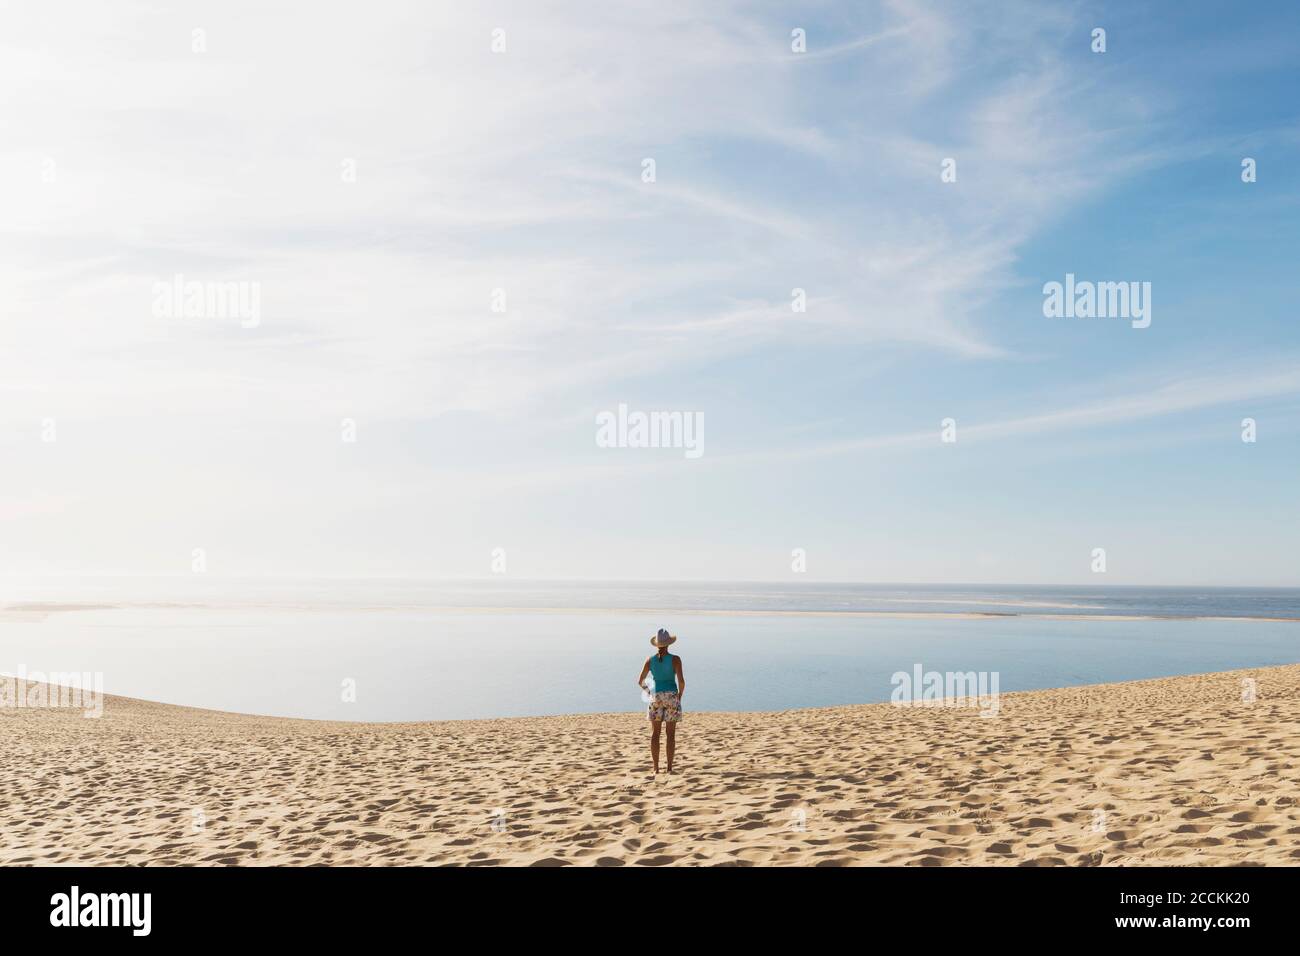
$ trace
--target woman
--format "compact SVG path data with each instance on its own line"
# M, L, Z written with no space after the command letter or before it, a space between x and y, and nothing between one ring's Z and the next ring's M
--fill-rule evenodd
M667 724L667 773L672 774L675 748L675 729L682 716L681 699L684 692L685 682L680 657L668 653L667 648L678 639L661 628L655 637L650 639L657 652L646 660L637 681L639 687L643 686L648 673L653 676L654 683L653 694L648 707L648 716L651 726L650 747L654 773L659 773L659 749L661 724Z

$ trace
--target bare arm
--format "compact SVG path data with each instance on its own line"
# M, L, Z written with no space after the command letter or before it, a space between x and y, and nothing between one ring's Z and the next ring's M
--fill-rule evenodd
M674 656L674 663L679 702L684 692L685 686L685 682L681 660L680 656Z
M643 686L650 667L650 660L648 657L644 663L637 681L638 688L644 689Z

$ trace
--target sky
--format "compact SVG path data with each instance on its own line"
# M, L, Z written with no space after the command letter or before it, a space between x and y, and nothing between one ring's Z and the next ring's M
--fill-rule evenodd
M1294 294L1300 235L1300 8L1291 3L747 3L658 0L591 3L233 3L7 4L0 69L0 576L193 574L197 548L207 575L1237 585L1300 586L1300 330ZM1044 316L1045 283L1077 281L1150 283L1149 320ZM598 419L624 405L631 413L679 412L702 424L701 454L598 442ZM244 283L246 312L168 310L158 297L176 284Z

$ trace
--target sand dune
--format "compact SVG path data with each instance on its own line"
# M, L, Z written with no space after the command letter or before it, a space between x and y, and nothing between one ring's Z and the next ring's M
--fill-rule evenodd
M1300 856L1300 664L1276 668L1003 695L1000 716L982 719L975 710L862 706L766 713L690 713L681 730L678 775L650 779L641 717L631 714L408 724L357 724L276 719L205 711L110 697L99 720L69 709L0 709L0 774L6 782L0 809L0 862L8 864L344 864L593 865L1298 864ZM1244 678L1254 678L1257 699L1243 701Z

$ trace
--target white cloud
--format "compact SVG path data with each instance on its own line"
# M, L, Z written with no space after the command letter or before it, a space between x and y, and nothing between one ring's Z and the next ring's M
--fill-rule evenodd
M1033 6L885 3L815 28L808 62L787 62L790 15L737 2L531 3L271 6L241 1L195 11L152 3L107 6L86 0L73 10L30 4L13 11L0 47L0 118L7 133L0 157L0 292L8 313L0 329L1 420L11 443L29 441L35 421L55 415L75 434L100 427L147 444L181 429L198 437L238 423L263 435L311 433L351 414L370 427L466 413L548 423L573 413L575 397L725 359L762 345L871 346L988 360L1011 351L981 327L981 307L1010 281L1018 248L1049 218L1147 160L1141 143L1108 136L1047 55L1062 42L1062 14ZM263 318L255 330L213 320L165 320L151 314L152 284L180 273L193 280L260 282ZM522 480L467 446L457 452L474 474L464 485L491 489ZM275 449L253 463L212 439L226 470L274 474ZM959 184L939 183L939 160L958 157ZM806 288L812 308L795 317L788 301L792 287ZM100 451L61 451L88 473ZM658 183L639 181L644 156L658 160ZM491 29L506 29L507 52L490 52ZM488 309L494 288L508 293L506 315ZM1041 51L1006 70L1008 49ZM568 480L569 467L547 468L538 481ZM207 53L191 51L193 29L206 30ZM344 160L356 160L357 182L341 181Z
M173 389L175 371L190 370L194 387L170 398L216 414L227 399L202 385L210 372L236 359L284 410L328 373L375 402L374 413L406 417L500 402L538 402L544 385L586 380L596 354L654 356L663 338L693 328L692 353L711 357L754 340L734 318L804 285L820 306L786 328L756 316L768 335L935 348L978 357L1004 351L977 330L977 311L1037 222L1097 180L1096 155L1116 145L1081 128L1063 137L1060 123L1081 121L1049 65L970 89L946 82L955 70L990 69L1006 45L1035 48L1058 41L1059 15L1024 9L992 19L1006 36L990 45L989 11L897 4L862 12L863 31L818 29L814 54L849 63L867 83L847 89L821 65L791 71L771 59L788 45L789 24L736 3L703 11L688 2L608 6L507 4L487 10L388 4L365 15L317 4L309 17L248 3L187 15L144 3L125 16L88 2L75 17L27 8L8 33L0 81L23 92L5 100L6 266L0 284L18 306L0 345L22 371L83 398L86 414L105 414L112 383L95 374L107 351L129 366L140 349L171 347L168 367L135 366L130 390ZM267 313L262 329L244 338L183 326L157 329L141 290L179 271L197 278L260 280ZM485 306L493 287L507 288L523 321L494 323ZM967 171L958 189L940 192L937 160L953 149ZM845 194L811 195L800 185L823 170ZM959 143L932 142L934 116L950 115ZM649 187L637 178L643 155L657 156L661 181ZM507 53L489 52L490 29L506 29ZM190 52L193 28L206 29L207 54ZM344 158L357 160L357 183L339 181ZM56 161L56 183L38 180L44 156ZM930 116L931 133L906 125L914 110ZM638 332L613 342L604 331L615 322ZM330 342L351 361L330 365ZM404 377L441 385L404 389ZM672 275L685 267L693 288Z

